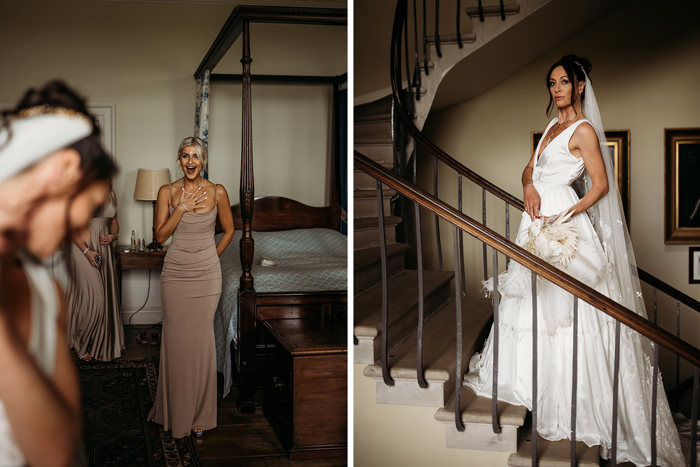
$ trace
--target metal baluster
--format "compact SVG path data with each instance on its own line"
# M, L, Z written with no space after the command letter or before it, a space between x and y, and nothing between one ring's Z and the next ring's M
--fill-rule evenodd
M573 353L572 376L572 391L571 414L571 428L570 432L571 448L570 458L572 467L576 467L576 426L577 404L577 381L578 359L578 297L574 296L573 317Z
M382 186L381 182L377 180L378 221L379 227L382 279L382 336L381 345L382 353L381 357L383 379L386 385L393 386L394 382L389 372L388 363L388 333L389 329L388 310L388 282L387 259L383 203Z
M505 21L506 16L505 15L504 1L502 0L500 0L500 5L501 17L502 21Z
M507 201L505 204L505 219L506 227L505 225L506 239L510 240L509 209L509 205ZM510 259L507 255L506 258L506 269L508 269Z
M483 247L483 273L484 281L488 280L487 259L487 252L486 245L484 242ZM486 226L486 190L482 187L482 217L483 225ZM484 290L485 299L488 297L488 291ZM494 274L494 283L497 277Z
M430 75L429 74L428 62L427 37L427 19L426 0L423 0L423 54L424 68L426 76Z
M697 431L698 409L698 393L700 389L700 369L696 366L694 369L694 373L693 396L691 414L691 443L690 466L697 466Z
M435 0L436 4L435 13L435 40L436 52L437 54L441 59L442 55L440 47L439 23L439 0Z
M463 247L463 232L460 228L459 235L459 254L461 270L461 283L462 297L466 297L465 274L465 269ZM462 203L462 174L458 172L458 208L461 214L463 212Z
M612 425L612 429L611 464L616 465L617 443L618 402L619 380L620 350L620 321L616 320L615 335L614 371L613 392L613 402Z
M657 324L657 289L658 288L654 287L654 324Z
M443 263L441 243L439 222L439 218L437 214L435 214L435 220L437 243L437 248L439 263L439 270L442 271L443 269ZM438 194L438 160L436 156L434 156L434 196L439 199Z
M658 343L654 342L654 353L653 376L652 399L651 428L651 464L652 466L656 465L657 457L657 441L656 437L657 427L657 403L658 393L659 347Z
M479 16L480 22L484 22L484 16L483 9L482 0L478 0L478 6Z
M538 410L537 406L538 390L538 336L537 303L537 276L535 272L531 270L532 318L533 345L532 350L532 409L531 413L532 423L532 433L531 437L532 447L532 463L533 467L538 466L537 451L537 432Z
M416 0L413 0L414 32L415 58L414 56L414 79L417 83L418 92L415 100L420 100L420 91L422 84L422 80L420 72L420 64L418 46L418 36L417 17Z
M498 384L499 340L500 333L499 304L498 282L496 276L494 276L492 301L493 305L493 318L494 322L493 327L493 349L492 402L492 427L495 434L501 433L498 417ZM494 274L498 272L497 258L497 251L493 249Z
M422 252L422 236L421 231L420 208L418 203L414 203L414 211L416 239L418 277L418 290L419 300L418 304L417 355L417 377L418 383L421 388L427 388L428 384L424 377L423 358L423 340L424 318L424 270ZM413 161L413 183L416 184L417 174L417 153Z
M680 356L676 353L676 378L675 393L674 398L675 412L679 412L680 394ZM677 331L676 335L680 340L680 302L681 301L677 300Z
M461 30L460 18L461 19L460 13L461 9L461 1L457 0L457 12L456 16L457 28L456 27L457 33L457 39L459 48L462 50L463 46L460 29Z
M457 330L456 353L455 398L455 421L456 429L460 432L466 431L461 419L461 403L460 399L461 393L462 371L462 309L460 283L461 285L458 255L457 226L453 225L453 247L454 253L455 279L456 317Z
M409 98L408 109L410 117L413 118L414 114L414 95L413 88L414 84L411 78L409 58L408 35L408 18L406 14L404 25L404 37L405 55L407 79L408 92Z

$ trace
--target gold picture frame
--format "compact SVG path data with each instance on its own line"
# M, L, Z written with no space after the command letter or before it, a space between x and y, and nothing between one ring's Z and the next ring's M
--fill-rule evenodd
M689 284L700 284L700 247L689 247Z
M695 244L700 243L700 128L685 128L683 129L664 129L665 187L665 244Z
M606 130L605 134L610 152L615 170L615 176L620 194L624 212L628 226L630 225L630 130ZM531 152L533 154L543 134L542 132L531 132Z

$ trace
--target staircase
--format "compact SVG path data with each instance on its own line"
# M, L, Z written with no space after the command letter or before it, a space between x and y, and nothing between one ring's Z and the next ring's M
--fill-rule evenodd
M379 214L375 179L355 168L354 356L355 368L355 465L532 465L533 444L530 415L526 408L498 402L499 433L494 433L492 425L492 400L476 396L471 389L461 384L471 356L481 349L492 325L492 306L489 299L453 296L454 274L450 271L424 271L423 369L427 387L420 387L417 366L418 342L419 273L406 268L406 253L411 252L411 245L397 242L396 228L403 228L401 218L392 214L394 190L384 187L382 197L386 238L389 309L387 348L388 377L382 374L381 347L382 331L382 278L379 242ZM549 20L536 19L538 15L548 17L567 5L561 0L520 0L518 5L507 6L505 22L496 17L497 24L488 24L493 11L484 8L485 23L474 21L472 33L440 36L441 57L437 55L438 39L428 37L429 55L427 66L420 64L420 87L415 109L414 124L421 129L430 110L435 107L438 87L444 89L449 71L470 61L472 66L493 52L474 54L477 49L488 46L498 50L500 40L507 34L511 43ZM355 149L387 169L395 167L392 141L391 99L385 98L355 108ZM571 444L568 440L552 442L537 438L537 457L539 466L570 466ZM579 441L576 445L576 466L609 465L598 457L598 447L589 448ZM598 0L592 0L577 18L604 13L614 2L604 5ZM458 302L461 307L461 354L457 359L454 329ZM414 190L394 180L393 184L409 196ZM463 432L456 429L455 413L464 426ZM377 168L368 169L365 161L360 164L379 177ZM681 301L681 294L675 289L670 294ZM477 16L478 12L467 9L467 15ZM653 286L664 289L656 278ZM482 73L478 65L473 73ZM409 140L407 153L413 150ZM440 208L436 202L430 209Z
M383 187L383 196L387 257L390 334L388 338L390 374L395 384L389 386L383 381L380 356L382 327L381 309L382 301L378 210L375 179L356 169L354 173L355 227L354 260L354 363L362 366L362 378L371 378L374 384L374 401L379 404L433 408L432 417L420 423L443 424L445 432L444 448L512 453L508 458L508 465L530 465L529 414L525 407L499 403L499 420L502 433L494 434L492 426L491 399L476 396L470 388L461 385L460 412L466 430L460 433L455 426L455 411L456 343L453 338L456 315L456 299L451 291L455 273L451 271L424 271L424 309L423 364L428 388L421 388L417 382L418 271L405 269L405 256L411 245L396 242L396 228L400 226L401 218L391 215L391 198L396 191ZM374 103L355 107L355 149L387 168L393 167L393 147L391 143L390 101L383 99ZM480 351L492 325L492 304L490 299L465 297L461 299L463 331L460 376L465 373L471 356ZM552 443L540 439L538 448L544 453L539 465L546 466L564 465L569 459L568 442ZM597 451L580 443L579 466L599 465Z
M387 260L389 309L388 364L393 386L383 381L380 356L382 332L382 280L376 179L355 168L354 175L354 359L357 373L362 367L362 378L370 378L374 384L374 399L377 404L420 407L432 410L432 419L426 416L420 423L445 426L444 448L498 452L503 466L503 456L508 454L508 465L529 465L531 448L528 409L499 402L500 434L493 434L491 399L476 396L470 388L460 385L460 413L465 429L462 433L455 427L455 377L465 373L471 356L480 351L491 327L493 314L491 299L460 297L463 326L461 367L457 373L454 331L456 315L456 299L451 291L454 278L453 271L424 271L424 310L423 365L427 388L421 388L417 381L418 272L406 269L405 254L412 248L409 244L397 243L396 231L402 220L392 214L392 198L397 192L383 186L382 200L387 248ZM430 57L427 76L421 63L421 97L416 102L415 124L422 129L440 83L446 72L465 57L540 7L548 0L523 0L527 7L511 6L507 9L508 20L490 24L474 22L475 33L461 35L464 48L459 48L456 36L440 36L441 59L437 57L435 37L429 37ZM354 126L354 148L390 171L394 166L394 149L392 141L391 98L387 97L371 103L355 107ZM540 439L538 448L544 453L539 465L569 465L569 443L549 443ZM599 465L597 451L580 443L579 465ZM479 13L469 10L470 16Z

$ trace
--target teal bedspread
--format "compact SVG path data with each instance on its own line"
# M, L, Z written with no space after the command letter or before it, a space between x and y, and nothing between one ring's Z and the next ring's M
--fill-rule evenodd
M342 290L347 290L347 237L334 230L326 229L302 229L277 232L254 232L255 250L252 272L256 292L296 292ZM237 341L238 333L238 309L237 296L242 269L240 262L240 244L241 232L237 231L230 245L220 258L221 262L223 283L222 292L215 317L215 331L217 362L217 370L224 374L224 398L230 391L232 382L231 367L231 341ZM276 263L276 267L261 266L262 255ZM222 234L217 234L216 238L217 244Z

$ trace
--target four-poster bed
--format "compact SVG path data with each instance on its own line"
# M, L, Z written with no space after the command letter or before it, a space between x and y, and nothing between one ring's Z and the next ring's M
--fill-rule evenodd
M340 228L340 209L339 193L341 189L339 158L342 150L340 133L346 130L338 120L337 112L340 87L347 77L265 75L259 77L251 76L250 34L249 25L254 22L345 26L347 22L346 9L332 9L244 6L236 6L195 73L195 78L199 80L206 75L210 83L242 81L242 108L243 116L240 191L240 204L232 207L237 232L240 232L240 275L233 286L237 294L236 309L231 313L238 313L238 332L228 347L231 363L236 366L240 379L239 410L243 413L254 413L253 386L255 369L264 362L264 339L262 321L277 319L327 319L337 310L345 307L347 302L347 276L345 268L344 287L333 286L331 290L292 290L256 291L252 272L255 253L254 232L284 231L295 229L332 229L336 231ZM255 199L253 176L251 81L293 83L333 85L334 89L330 175L331 195L330 205L317 209L287 198L269 197ZM241 59L243 70L242 75L214 74L213 69L240 35L244 51ZM338 250L335 235L342 235L331 232L335 256ZM320 260L317 267L322 271L324 261ZM227 295L223 292L222 303Z

